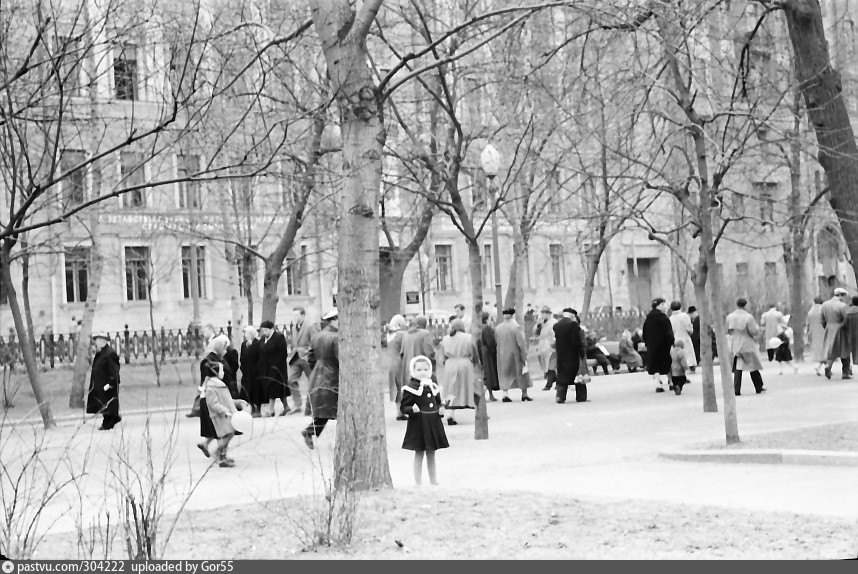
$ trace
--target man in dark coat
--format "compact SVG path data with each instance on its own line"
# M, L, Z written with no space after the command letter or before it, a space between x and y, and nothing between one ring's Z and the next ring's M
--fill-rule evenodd
M849 338L849 343L851 355L851 365L858 364L858 297L853 296L851 299L851 306L848 308L846 318L847 318L845 327L848 332Z
M695 306L688 306L688 315L690 316L692 324L692 329L691 338L693 350L697 364L700 364L701 357L700 342L701 344L700 333L700 316ZM696 367L692 367L690 372L694 372Z
M481 312L481 322L480 331L478 339L478 348L482 364L483 380L485 387L488 391L488 401L497 401L492 392L500 389L497 368L497 346L494 329L489 323L490 317L490 313L486 312Z
M261 417L261 406L267 399L261 389L257 377L260 343L257 329L251 325L247 325L244 330L244 340L241 345L240 354L240 363L242 396L251 406L251 415L255 418Z
M575 384L576 402L587 402L587 391L586 386L583 382L575 383L583 360L586 369L585 349L581 330L576 318L577 314L572 308L564 308L563 317L554 324L555 344L557 360L556 402L561 404L566 401L567 392L569 384Z
M87 397L86 412L90 414L103 414L103 421L98 430L110 430L122 419L119 415L118 388L120 381L120 362L117 353L111 348L107 334L103 332L97 332L92 335L96 348L96 352L92 363L90 384Z
M327 322L327 326L313 336L308 354L308 361L312 369L308 389L310 413L313 419L310 425L301 432L305 442L310 449L314 448L313 436L318 437L322 432L328 421L337 418L339 386L338 323L338 315L335 309L324 315L323 320Z
M671 361L670 351L674 341L673 330L669 319L666 314L667 302L662 298L656 298L652 303L652 309L644 321L642 336L647 349L647 371L653 378L656 383L656 393L664 392L662 376L669 376L671 369Z
M278 398L282 401L284 410L288 408L286 398L291 394L287 382L287 343L283 334L275 330L273 322L266 320L261 323L259 331L261 336L260 340L258 364L256 376L265 392L265 396L269 403L269 411L265 416L271 417L275 416L275 403Z
M831 367L838 358L841 362L843 379L851 379L851 349L848 328L846 324L850 298L846 289L838 287L834 291L833 297L822 304L822 324L825 329L824 340L824 351L827 359L824 373L827 379L831 378Z

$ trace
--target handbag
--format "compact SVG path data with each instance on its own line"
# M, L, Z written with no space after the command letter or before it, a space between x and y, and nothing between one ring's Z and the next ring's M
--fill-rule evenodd
M574 384L587 384L590 380L587 362L585 358L581 358L579 362L579 366L578 373L574 380Z

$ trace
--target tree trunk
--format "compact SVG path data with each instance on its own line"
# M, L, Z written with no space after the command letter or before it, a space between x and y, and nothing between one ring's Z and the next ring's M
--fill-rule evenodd
M276 312L279 301L279 297L278 288L281 275L282 263L278 264L270 257L265 260L265 266L263 280L262 321L269 320L276 323Z
M149 315L150 327L153 336L156 332L156 328L154 318L154 303L152 297L152 289L153 285L151 277L147 276L147 299ZM160 376L161 372L161 366L159 362L153 345L153 367L155 375L155 386L160 388L161 384Z
M604 241L601 241L594 247L595 251L587 257L587 264L585 272L585 279L583 301L580 313L581 317L586 317L590 309L595 283L595 278L598 271L600 261L606 245Z
M343 143L342 152L343 180L339 213L338 270L339 350L340 379L335 466L336 483L338 487L361 490L392 487L387 456L381 382L378 260L379 246L379 224L376 211L381 181L384 138L382 103L369 68L366 38L382 0L366 0L357 9L347 0L315 0L310 4L314 26L321 41L328 68L328 77L339 108Z
M708 276L708 270L704 260L700 259L696 266L693 283L696 301L698 302L698 309L700 320L700 368L702 376L703 404L703 412L708 413L718 412L717 399L715 388L712 348L710 339L709 330L713 318L707 295L706 285Z
M380 295L381 299L380 308L380 320L387 323L393 316L402 312L402 305L401 305L404 276L408 261L402 262L398 260L395 255L391 255L389 259L383 259L379 262L380 284Z
M818 0L785 0L783 4L795 61L795 71L801 92L804 97L809 118L814 127L818 144L818 158L827 176L829 188L829 202L836 213L851 256L853 267L858 263L858 223L851 212L858 203L858 189L854 186L858 178L858 148L842 94L842 85L840 74L833 68L826 41L821 9Z
M732 379L732 358L728 348L725 325L720 315L720 311L723 307L721 295L723 288L723 280L717 269L717 261L714 250L708 250L707 266L714 271L709 274L710 281L708 290L710 295L709 302L713 318L713 327L715 332L718 351L724 406L724 415L726 444L736 444L740 442L737 418L736 402Z
M793 330L794 343L793 348L796 362L804 359L804 327L807 311L804 299L806 272L804 263L807 255L806 240L806 231L810 218L806 216L801 204L801 147L798 139L801 131L801 116L800 95L797 89L793 91L793 132L790 141L790 175L789 236L784 243L784 257L789 280L790 292L790 326ZM814 207L808 206L808 214Z
M507 292L504 301L504 307L508 308L511 307L516 309L516 320L520 325L524 326L524 272L523 267L525 263L526 253L526 248L523 237L516 225L513 223L513 259L510 270Z
M103 266L103 257L100 250L99 241L99 211L97 206L92 208L90 219L90 230L91 240L89 270L87 285L87 296L77 341L75 342L76 350L69 401L69 407L81 409L85 407L86 381L86 374L90 364L89 354L91 342L92 326L97 306L101 282ZM94 189L98 189L96 182L95 168L93 170ZM157 352L155 359L157 361Z
M242 267L244 295L247 303L247 310L248 324L254 324L254 308L255 304L253 290L255 276L251 262L255 261L252 255L246 252L242 252Z
M8 302L12 315L29 379L42 419L45 430L57 426L51 412L50 405L44 392L37 368L34 345L32 339L29 335L23 319L16 291L11 276L11 262L9 241L6 240L0 253L0 278L3 282L8 296Z
M794 343L793 348L795 361L803 361L805 345L804 330L807 314L807 308L804 296L806 271L804 261L806 254L806 250L802 251L800 245L798 253L796 249L794 245L789 258L790 306L790 313L789 326L793 329Z
M483 307L482 259L479 242L477 238L465 237L468 249L469 272L471 284L473 306L471 310L472 314L472 325L477 325L481 323L481 315ZM498 302L498 314L502 311L501 302ZM496 320L500 321L500 314Z
M32 344L35 349L36 331L33 319L29 293L29 281L30 277L29 270L30 266L29 245L28 241L23 237L20 242L22 275L22 282L21 287L25 322L27 329L28 339Z
M197 245L193 242L189 242L189 255L190 259L189 278L189 292L192 302L192 323L196 326L201 324L200 307L199 276L199 261L197 255Z

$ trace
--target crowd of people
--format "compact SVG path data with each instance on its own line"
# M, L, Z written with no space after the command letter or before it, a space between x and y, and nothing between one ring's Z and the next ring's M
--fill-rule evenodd
M511 402L510 391L517 388L522 402L532 401L529 391L532 386L528 356L530 337L535 341L538 366L545 379L544 391L555 390L556 403L566 403L569 385L575 388L575 402L589 402L587 388L590 379L588 361L606 374L610 363L616 372L624 363L631 373L643 368L651 376L658 394L670 389L679 396L701 359L700 319L695 307L656 298L640 329L622 331L615 354L608 351L603 341L581 324L577 311L569 306L556 315L546 306L530 320L532 334L515 320L516 309L505 308L497 325L489 311L480 311L478 324L471 324L463 305L456 305L445 335L437 342L424 315L409 320L396 314L387 325L389 399L398 405L397 420L408 421L402 448L415 450L415 481L421 481L424 454L431 483L436 481L434 451L448 446L442 422L457 426L457 411L474 409L485 391L488 401ZM241 433L232 425L235 412L248 410L251 417L275 417L277 400L282 404L281 416L303 412L312 420L300 434L310 450L330 420L337 418L339 387L339 343L337 310L327 312L319 323L307 322L305 309L296 306L287 339L270 321L244 328L241 349L233 349L229 338L208 325L202 331L207 344L200 365L200 387L190 415L200 417L200 451L223 467L234 467L235 461L227 455L231 439ZM765 344L768 360L796 370L791 349L794 335L783 312L772 304L758 322L746 309L748 301L742 297L725 320L735 393L740 396L743 373L748 372L757 394L766 391L761 374L760 337ZM846 290L838 287L827 302L817 297L807 314L806 329L811 359L816 363L816 373L830 379L834 362L840 361L842 379L852 378L852 364L858 357L858 297L850 298ZM100 430L109 430L121 421L118 396L120 360L103 331L92 334L95 346L86 412L104 415ZM303 377L307 378L308 396L302 401L300 386ZM717 356L714 333L709 329L713 355Z

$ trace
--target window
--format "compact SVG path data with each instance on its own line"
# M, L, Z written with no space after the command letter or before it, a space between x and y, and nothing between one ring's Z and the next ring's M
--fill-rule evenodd
M62 85L65 97L80 95L81 81L81 62L84 55L80 48L80 44L78 40L69 36L58 36L55 49L54 56L57 63L58 77L57 82Z
M115 50L113 68L114 77L115 97L121 100L132 101L137 99L138 83L138 68L136 52L136 46L132 45L125 45Z
M68 150L62 150L60 156L59 167L60 173L56 175L68 174L62 181L62 189L63 207L78 205L85 201L86 169L80 166L86 161L85 155L82 151Z
M738 286L743 288L747 285L747 281L749 276L749 264L746 262L736 262L736 279Z
M150 259L149 248L144 246L125 248L126 301L143 301L148 300L148 290L150 279Z
M187 181L187 178L192 177L198 174L200 169L200 156L196 155L179 155L177 158L177 178L183 181L178 181L179 201L179 208L188 208L197 209L201 207L200 181Z
M87 297L88 275L88 270L90 258L90 249L87 247L76 247L65 250L65 274L66 302L73 303L85 302Z
M491 244L485 244L482 261L483 278L484 286L489 286L493 285L493 249Z
M301 248L301 256L297 258L293 256L287 257L286 275L287 285L287 295L307 295L306 274L306 267L307 247L302 245Z
M734 215L739 216L743 216L745 208L744 195L738 192L733 191L732 196L732 204Z
M765 193L760 196L760 218L765 223L770 223L773 221L774 203L774 199L770 193Z
M146 203L145 187L141 187L145 184L145 178L143 160L143 154L136 152L122 152L120 161L121 165L121 185L125 188L134 188L129 191L122 194L123 207L128 207L132 208L141 207L145 207Z
M435 245L436 286L436 290L441 291L449 291L453 290L452 273L452 245Z
M193 251L190 246L182 246L181 250L182 266L183 299L192 299L192 291L191 293L194 262L192 260ZM196 276L197 294L199 298L203 299L207 297L206 286L205 257L205 246L196 246Z
M777 266L776 262L764 262L764 270L765 290L766 300L771 301L777 299L777 294L780 290L780 286L778 283L777 270Z
M552 286L559 287L565 285L565 273L563 257L563 249L561 244L549 244L549 250L550 264L551 268Z

